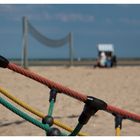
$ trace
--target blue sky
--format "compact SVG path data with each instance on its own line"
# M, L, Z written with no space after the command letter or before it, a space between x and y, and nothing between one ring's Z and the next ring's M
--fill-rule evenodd
M49 38L55 39L62 38L70 32L72 32L73 38L73 43L75 59L80 57L89 58L95 58L97 55L97 44L102 43L109 43L114 44L115 50L118 57L140 57L140 5L131 4L129 5L126 4L122 5L117 4L113 5L109 5L107 4L103 5L99 4L55 4L48 4L22 5L24 4L16 5L0 4L0 54L8 58L21 58L22 46L22 17L27 16L32 25ZM29 58L68 58L68 45L55 49L47 47L43 45L38 42L33 38L29 35Z

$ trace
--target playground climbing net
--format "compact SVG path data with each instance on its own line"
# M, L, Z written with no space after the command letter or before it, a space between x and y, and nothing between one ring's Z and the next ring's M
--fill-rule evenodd
M16 103L37 116L42 118L42 122L41 122L36 119L35 119L26 113L22 111L4 99L5 98L0 97L0 103L4 106L24 119L33 124L44 130L45 130L47 136L74 136L78 135L81 136L85 136L88 134L82 133L80 132L83 126L87 124L91 116L95 115L97 111L102 110L112 114L114 116L115 126L115 134L116 136L120 136L120 132L122 128L122 120L127 119L140 123L140 115L135 114L121 109L107 104L107 103L102 100L96 98L91 96L87 96L85 95L65 87L61 85L36 74L15 64L10 62L5 58L1 56L0 57L0 67L5 68L7 68L23 75L47 86L50 88L49 107L47 115L45 115L41 112L38 111L19 99L15 97L2 88L0 86L0 92L7 97ZM63 93L76 99L82 102L85 104L82 112L79 116L78 121L78 123L74 129L71 128L66 125L61 123L53 118L53 111L56 99L58 93ZM70 134L65 133L59 130L61 129L52 126L54 125L54 124L70 132Z

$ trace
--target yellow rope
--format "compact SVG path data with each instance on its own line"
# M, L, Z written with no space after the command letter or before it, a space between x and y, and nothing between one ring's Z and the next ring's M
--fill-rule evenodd
M0 86L0 92L4 95L6 96L13 101L27 110L40 117L40 118L44 118L46 116L41 112L40 112L37 110L33 108L24 102L22 101L10 94L2 88ZM73 129L69 127L64 124L60 123L58 120L54 120L54 124L70 132L74 131L73 130ZM82 133L79 132L78 135L81 136L88 136L86 134Z
M120 136L121 129L118 127L116 129L116 134L114 135L119 136Z

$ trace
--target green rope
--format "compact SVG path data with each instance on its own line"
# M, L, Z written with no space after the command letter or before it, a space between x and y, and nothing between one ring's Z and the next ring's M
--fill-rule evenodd
M2 98L0 96L0 103L7 108L18 115L24 119L37 126L40 128L41 128L46 131L46 132L50 130L51 128L47 125L42 124L42 123L35 119L23 112L18 109L8 102ZM66 135L67 134L61 133L62 135Z
M52 116L54 105L54 100L51 100L49 107L48 114L48 116ZM47 133L46 131L46 135L47 137ZM46 125L47 125L47 124L46 123Z
M71 136L75 136L79 133L83 126L83 124L78 123L74 130L73 131L70 135Z
M54 104L54 100L51 100L49 107L48 114L50 116L52 116L53 112Z

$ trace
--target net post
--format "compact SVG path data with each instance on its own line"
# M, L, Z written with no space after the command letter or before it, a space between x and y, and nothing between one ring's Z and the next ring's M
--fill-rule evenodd
M73 45L72 40L73 42L72 37L72 33L70 31L69 36L69 52L70 62L70 66L73 66Z
M26 69L28 69L28 19L25 15L23 18L23 50L22 55L23 59L22 62L22 66Z

